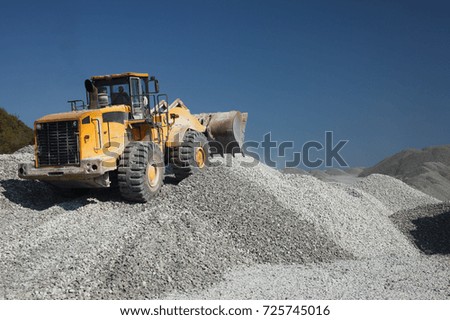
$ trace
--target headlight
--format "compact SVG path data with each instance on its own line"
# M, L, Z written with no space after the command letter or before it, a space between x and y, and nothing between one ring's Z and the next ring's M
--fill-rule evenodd
M42 124L38 123L37 125L36 123L36 128L37 130L41 130L42 128Z
M78 122L77 121L73 121L73 126L75 129L78 125Z

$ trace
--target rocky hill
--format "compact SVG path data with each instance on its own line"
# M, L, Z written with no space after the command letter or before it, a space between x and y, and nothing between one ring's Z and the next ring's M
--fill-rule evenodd
M26 125L16 116L10 114L2 108L0 108L0 154L5 154L12 153L17 150L25 146L33 143L33 131Z
M450 200L450 145L428 147L420 150L414 149L405 150L385 159L371 168L366 169L360 174L361 178L375 173L387 175L394 177L401 180L411 186L440 200Z

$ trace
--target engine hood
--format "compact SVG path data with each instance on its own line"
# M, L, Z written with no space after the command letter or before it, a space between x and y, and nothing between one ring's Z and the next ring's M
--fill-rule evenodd
M116 106L103 108L99 109L90 109L77 111L73 111L62 113L50 114L42 117L36 120L35 123L50 122L62 121L75 120L79 120L87 116L95 116L99 115L100 117L103 113L110 112L129 112L130 108L125 105L119 105L121 106Z

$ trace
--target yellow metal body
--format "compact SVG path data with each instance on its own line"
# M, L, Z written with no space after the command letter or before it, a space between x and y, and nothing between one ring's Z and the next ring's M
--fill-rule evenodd
M90 164L86 170L70 170L59 176L51 174L53 169L61 171L61 166L45 166L40 175L38 168L42 167L39 162L37 143L37 135L36 140L34 172L28 170L33 178L45 180L64 180L79 179L83 180L95 178L109 171L116 170L119 158L128 143L132 141L151 141L157 144L164 154L166 147L177 147L182 143L184 135L189 129L204 133L206 129L180 100L169 107L169 111L156 113L151 117L152 121L142 120L129 120L130 107L126 105L113 106L97 109L92 109L47 115L35 121L35 135L37 131L37 126L47 122L51 123L61 121L75 121L78 127L79 140L80 162ZM88 172L94 162L99 169L95 172Z
M169 148L175 148L181 145L187 132L191 130L205 134L208 139L224 143L224 146L231 142L230 147L241 146L247 116L236 111L225 113L193 115L180 99L176 99L170 106L165 100L152 108L148 108L150 94L143 98L136 94L133 99L141 99L140 113L136 113L136 105L133 101L134 108L127 104L113 105L109 104L101 105L98 98L99 94L92 83L87 82L87 90L91 98L95 98L94 104L83 110L47 115L35 121L35 162L31 164L20 164L18 173L21 178L43 180L62 187L109 187L111 182L110 172L117 170L120 158L128 144L135 141L151 141L158 145L164 155ZM127 84L129 79L137 78L144 82L146 89L142 92L149 94L148 85L149 81L147 73L126 73L92 77L90 81L97 82L102 86L110 84L110 87ZM208 156L203 149L198 149L194 156L199 166L203 167ZM148 181L158 180L153 168L147 168ZM44 148L38 148L39 138L44 142ZM231 148L218 148L227 154ZM155 81L155 88L157 93L157 81L152 77L151 81ZM157 101L161 95L155 96Z

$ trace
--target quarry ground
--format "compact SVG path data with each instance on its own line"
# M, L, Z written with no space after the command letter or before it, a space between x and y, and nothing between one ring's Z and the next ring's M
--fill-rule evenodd
M328 173L329 180L301 174L284 174L262 164L249 167L250 159L238 156L231 161L215 160L218 165L178 183L168 177L159 197L146 204L125 203L116 190L98 190L73 199L64 198L44 183L17 179L17 163L32 160L30 150L26 149L11 155L0 155L0 299L309 299L450 299L450 205L419 191L392 177L376 174L361 178Z

